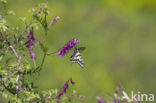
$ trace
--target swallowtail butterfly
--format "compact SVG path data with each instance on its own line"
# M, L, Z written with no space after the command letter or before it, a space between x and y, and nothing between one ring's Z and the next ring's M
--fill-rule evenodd
M84 65L84 61L80 53L81 52L85 50L87 48L85 47L81 47L79 48L75 48L74 51L73 56L72 54L70 61L71 59L72 63L78 63L83 69Z

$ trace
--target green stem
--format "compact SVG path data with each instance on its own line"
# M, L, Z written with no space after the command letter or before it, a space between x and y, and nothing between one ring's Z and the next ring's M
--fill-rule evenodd
M44 24L45 31L45 35L47 35L48 28L47 27L47 15L45 13L45 19L44 17L45 21L45 26Z
M36 69L36 63L35 59L33 59L34 66Z
M40 72L42 68L46 57L47 52L44 52L44 54L41 65L39 69Z

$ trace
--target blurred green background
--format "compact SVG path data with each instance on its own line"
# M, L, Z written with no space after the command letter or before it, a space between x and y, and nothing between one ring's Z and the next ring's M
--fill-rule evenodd
M107 99L107 93L113 94L117 87L120 82L128 94L131 91L145 93L150 94L148 93L156 94L156 0L49 0L49 4L48 4L50 12L51 12L49 20L50 20L55 16L60 16L61 19L59 21L48 33L47 37L43 36L44 34L43 29L39 32L35 31L35 35L38 40L46 39L50 51L55 51L61 47L67 42L73 38L76 37L80 39L79 46L85 46L88 48L82 53L85 63L85 67L83 70L79 65L70 63L70 57L73 52L67 53L69 54L62 58L60 58L54 55L48 56L45 62L44 67L39 78L35 81L41 90L48 90L54 88L61 89L67 79L68 80L71 76L77 85L70 87L69 91L75 89L79 93L86 96L86 98L81 100L76 101L73 103L95 103L97 102L95 98L97 96ZM13 9L16 13L17 16L30 18L29 16L31 15L28 10L41 2L43 0L8 0L9 9ZM17 25L17 22L12 15L7 19L10 20L10 25ZM36 49L37 55L37 61L41 60L42 56L40 49ZM0 103L5 103L5 101L0 97Z

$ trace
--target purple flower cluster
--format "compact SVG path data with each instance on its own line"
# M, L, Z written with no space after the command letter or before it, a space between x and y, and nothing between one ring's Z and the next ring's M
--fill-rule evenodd
M52 21L52 26L53 26L57 23L60 18L59 16L55 16Z
M62 57L67 53L68 53L70 49L76 45L78 42L79 44L79 39L77 38L75 38L71 40L60 50L62 51L58 51L60 52L56 55Z
M59 93L57 97L58 99L64 94L65 94L69 86L70 81L73 86L75 83L72 79L71 77L65 84L63 88Z
M98 103L105 103L103 99L100 97L95 98L97 99Z
M34 44L35 40L36 40L34 36L33 28L33 26L30 30L28 35L27 38L28 39L26 47L27 47L30 53L30 57L33 59L37 58L36 57L34 52L33 51Z

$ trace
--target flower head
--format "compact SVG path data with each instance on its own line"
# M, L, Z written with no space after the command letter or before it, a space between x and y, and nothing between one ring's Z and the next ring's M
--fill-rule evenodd
M73 86L75 83L72 79L71 77L65 84L63 88L59 93L57 97L58 99L64 94L65 94L69 86L69 83L70 81Z
M98 103L105 103L103 99L100 97L95 98L97 99Z
M53 26L57 23L60 18L59 16L55 16L52 21L52 26Z
M35 39L33 31L33 26L29 32L28 36L27 37L28 39L27 44L27 48L29 48L29 49L33 47L34 45Z
M76 45L78 42L79 44L79 39L77 38L75 38L73 39L66 44L61 50L62 51L58 51L60 52L56 55L62 57L67 53L68 53L70 49Z
M34 44L35 40L36 40L34 36L33 28L33 26L29 32L29 33L27 37L28 41L25 43L27 43L26 47L27 47L30 53L30 57L33 59L37 58L35 57L35 53L33 51Z
M35 53L32 51L30 51L30 57L34 59L36 59Z

